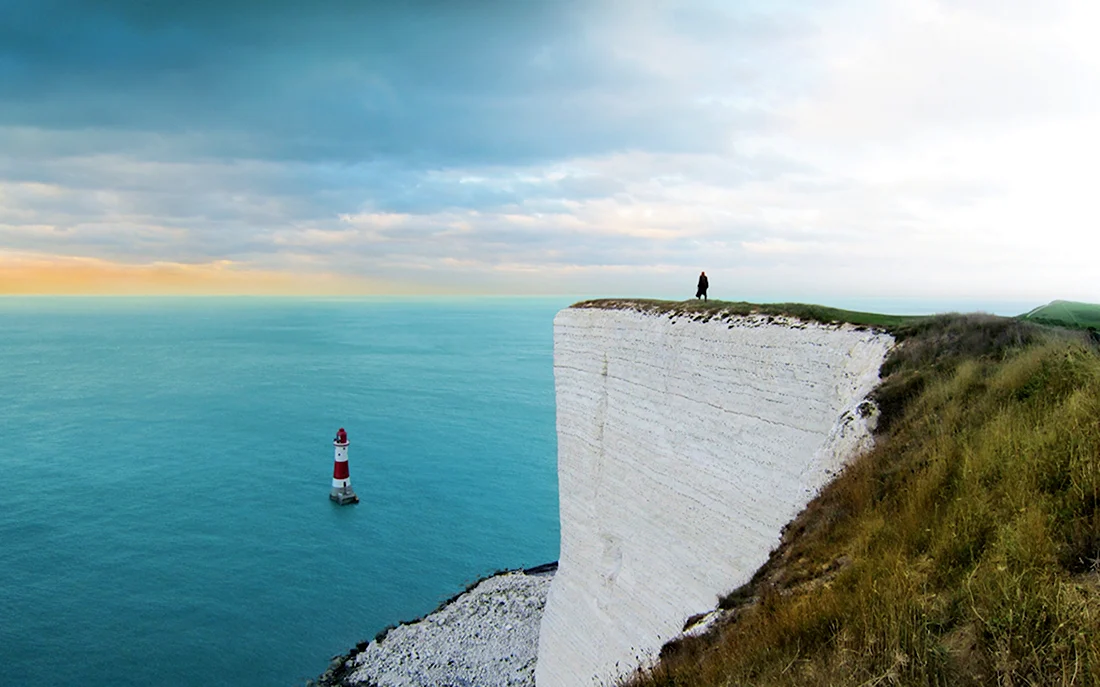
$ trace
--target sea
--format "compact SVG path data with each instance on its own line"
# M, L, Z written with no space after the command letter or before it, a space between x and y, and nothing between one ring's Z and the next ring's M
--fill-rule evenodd
M166 685L296 686L322 673L332 658L394 623L419 617L485 574L556 561L559 542L551 320L569 298L373 298L353 299L0 297L0 684L102 687ZM334 435L341 426L348 432L351 481L361 503L340 507L330 501Z

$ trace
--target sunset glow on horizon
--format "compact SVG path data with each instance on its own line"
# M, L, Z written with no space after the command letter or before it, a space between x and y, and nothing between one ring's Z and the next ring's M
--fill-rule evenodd
M0 258L0 295L253 295L278 296L378 295L410 292L407 287L403 289L332 274L296 274L251 269L225 261L204 264L158 263L143 265L118 264L92 258Z

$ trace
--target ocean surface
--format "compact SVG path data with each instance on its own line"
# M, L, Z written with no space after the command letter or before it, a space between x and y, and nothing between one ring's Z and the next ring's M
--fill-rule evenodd
M425 614L470 582L497 569L533 566L557 559L558 537L551 319L569 299L458 299L0 298L0 685L124 686L174 685L293 686L324 671L330 658L391 624ZM350 475L361 504L341 507L329 502L335 430L348 430Z

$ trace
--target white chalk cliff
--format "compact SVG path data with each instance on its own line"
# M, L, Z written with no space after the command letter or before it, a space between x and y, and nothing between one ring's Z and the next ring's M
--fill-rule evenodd
M698 318L623 310L572 308L560 312L553 323L561 529L560 565L550 589L540 631L536 675L537 687L584 687L607 683L654 658L664 642L679 634L687 617L714 608L719 596L746 582L778 543L781 531L853 453L869 445L873 416L859 410L861 402L878 381L878 370L893 340L887 335L850 326L820 325L759 316Z

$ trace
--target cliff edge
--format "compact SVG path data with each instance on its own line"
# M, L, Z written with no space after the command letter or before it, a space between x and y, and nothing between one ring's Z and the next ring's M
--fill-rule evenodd
M887 334L864 327L806 322L780 316L708 312L686 313L573 307L560 312L554 321L554 364L557 401L561 542L560 567L551 585L540 629L536 681L539 687L570 687L609 683L655 657L662 644L680 632L688 616L713 608L719 596L746 582L778 543L781 531L853 453L869 446L876 411L865 399L879 380L878 371L894 340Z

